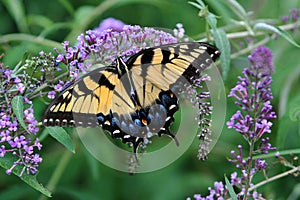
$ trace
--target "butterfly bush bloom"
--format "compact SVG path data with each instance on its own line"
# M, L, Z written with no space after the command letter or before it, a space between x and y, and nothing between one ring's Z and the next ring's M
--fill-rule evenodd
M292 22L297 22L299 19L300 8L295 8L291 10L290 11L289 15L285 15L280 17L280 19L283 23L287 24L285 23ZM294 23L295 25L292 30L292 32L295 32L299 27L300 26L296 24L298 23Z
M131 55L136 53L145 48L149 47L178 42L178 39L170 34L162 31L151 28L142 28L137 25L133 26L129 25L125 25L117 31L114 29L108 29L102 30L101 26L93 30L89 30L84 34L79 35L77 44L73 47L70 46L68 40L63 44L65 52L64 54L59 53L56 59L57 63L64 63L70 71L70 76L76 78L78 77L80 72L86 72L91 66L96 64L104 66L110 65L117 57L121 57L125 60Z
M233 172L230 177L230 181L231 185L238 189L237 193L238 199L245 199L250 198L255 199L259 199L263 198L262 195L255 191L249 189L255 185L252 182L254 175L264 170L269 166L265 159L258 158L253 160L253 155L258 154L268 154L270 150L275 150L269 142L269 137L265 136L271 133L271 129L272 124L269 120L276 118L275 112L272 111L272 106L270 101L273 99L270 86L272 79L270 75L274 72L274 67L272 59L272 51L266 47L262 46L253 50L252 54L248 58L250 63L249 67L244 69L243 76L239 76L237 84L230 92L229 97L233 97L236 99L235 103L240 109L231 118L227 123L228 128L236 130L248 143L250 151L248 156L244 155L245 146L238 145L238 150L232 150L231 153L232 157L229 162L233 163L240 172ZM198 194L193 197L198 200L213 199L226 199L230 198L227 186L222 184L221 182L215 182L214 188L209 188L210 193L208 196L204 197Z
M101 32L106 30L109 29L113 31L120 32L124 29L123 28L126 24L119 20L112 18L108 18L104 20L100 23L99 27L98 27L95 29L97 32Z
M243 72L244 77L238 77L239 80L237 84L231 91L229 95L230 97L234 97L236 100L235 104L239 106L241 110L237 111L231 118L227 125L229 128L233 128L242 135L249 143L253 140L255 142L261 138L264 134L270 132L270 128L272 124L269 120L275 118L276 118L275 112L272 111L272 106L270 102L273 98L271 91L270 85L272 81L270 74L274 71L274 67L272 61L272 55L270 50L266 47L260 47L255 49L251 55L249 56L250 66L249 68L245 68Z
M28 78L28 74L24 73L17 74L16 71L11 70L2 63L0 63L0 80L1 92L0 107L0 159L6 156L6 154L10 154L14 156L15 160L10 168L6 170L6 174L11 174L16 166L22 166L22 170L19 174L21 177L25 172L28 174L36 174L38 165L42 162L42 158L35 152L41 150L42 146L37 138L33 140L39 129L37 125L38 123L34 116L34 112L32 102L27 97L25 92L31 92L39 85L38 81L34 81L33 77L30 81ZM16 96L23 98L25 110L13 110L12 100ZM14 112L22 112L18 115L23 116L22 119L18 118ZM23 121L23 124L19 121Z
M210 128L211 124L211 120L209 117L212 113L213 108L209 100L210 98L210 93L207 91L203 90L203 85L205 81L210 81L210 77L207 75L203 75L203 76L196 79L193 84L190 85L183 93L187 95L187 99L191 99L190 100L193 106L194 107L198 109L197 117L196 119L198 122L198 127L200 130L200 134L199 132L198 137L201 141L199 145L198 156L199 160L204 160L206 159L209 152L209 145L212 140L210 138L211 134L211 130ZM199 92L196 90L199 90L203 92Z
M15 159L10 168L6 170L6 174L11 174L18 165L21 170L18 175L21 176L25 173L28 174L36 174L40 163L42 162L42 159L37 152L41 150L42 145L37 137L37 133L39 132L38 122L34 115L33 104L31 99L38 96L43 96L49 92L44 90L49 83L49 80L55 82L55 72L60 72L59 68L55 67L54 57L49 53L40 52L39 55L25 60L25 64L19 64L12 70L0 62L0 84L1 90L0 107L0 159L10 153ZM17 103L23 104L24 108L23 110L13 110L12 99L17 96L22 100ZM27 72L28 68L30 72L30 76Z
M252 178L255 174L266 169L268 165L266 161L260 158L255 160L252 157L253 154L267 154L271 150L275 150L269 142L269 137L262 138L266 135L270 133L272 124L269 120L276 118L275 112L272 109L271 101L273 97L270 86L272 81L271 75L274 71L274 66L272 60L272 53L269 48L262 46L255 49L252 54L248 57L250 64L249 68L244 69L242 77L238 77L239 80L236 87L232 89L229 95L230 97L234 97L236 100L235 104L242 109L235 113L227 124L228 128L232 128L242 135L249 145L253 152L250 152L248 157L243 159L243 145L238 145L238 151L231 151L233 158L228 160L237 166L237 168L242 170L242 176L246 176L242 179L241 183L245 191L240 193L241 196L249 196L254 195L249 193L249 189L251 184Z

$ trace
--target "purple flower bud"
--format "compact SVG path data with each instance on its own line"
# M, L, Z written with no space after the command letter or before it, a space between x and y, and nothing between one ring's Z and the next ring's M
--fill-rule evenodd
M63 88L62 85L58 84L54 86L54 89L59 92L62 91Z
M253 52L248 58L250 62L250 68L254 71L252 72L256 73L256 69L260 70L258 71L264 74L272 74L270 73L274 72L274 67L272 59L272 53L270 49L264 46L262 46L253 50Z
M50 99L54 99L55 97L55 91L51 91L49 92L48 93L48 98Z
M63 54L59 54L56 58L56 62L60 63L58 62L64 62L65 59Z
M17 121L13 121L15 122L9 124L9 126L8 130L11 131L17 131L18 127L18 125Z
M36 142L35 140L34 146L38 148L38 150L41 150L42 146L42 144L40 143L38 138L36 138Z
M23 83L19 83L18 85L17 83L17 87L18 91L22 94L23 93L25 89L25 85Z
M104 20L100 23L100 24L98 28L95 29L96 31L101 32L108 29L118 32L121 32L122 31L125 24L121 21L113 18L108 18Z
M11 175L12 171L13 170L9 169L7 171L6 169L6 174L9 175Z
M289 20L289 16L285 15L287 16L282 16L281 19L281 21L285 23L286 22Z
M19 77L15 77L17 78L14 78L14 83L16 84L21 83L21 79Z
M0 157L4 157L6 153L6 150L4 145L1 145L0 150Z
M291 12L291 17L293 21L297 21L299 17L299 9L292 9Z

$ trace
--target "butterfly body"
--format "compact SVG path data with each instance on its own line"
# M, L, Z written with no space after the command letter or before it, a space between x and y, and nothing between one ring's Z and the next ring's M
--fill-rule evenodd
M113 138L121 138L124 143L131 143L135 151L140 143L146 138L156 134L160 135L165 134L175 139L169 128L174 119L173 115L179 108L177 94L184 87L186 83L192 84L204 69L219 57L220 53L217 48L205 43L190 42L188 43L179 43L155 47L143 50L132 56L125 62L121 58L117 58L115 64L110 66L92 71L82 77L76 82L64 90L49 106L44 115L43 122L44 126L76 126L89 127L100 126L109 132Z

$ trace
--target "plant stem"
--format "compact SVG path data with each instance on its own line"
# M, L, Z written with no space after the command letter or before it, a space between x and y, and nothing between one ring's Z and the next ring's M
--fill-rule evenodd
M253 159L254 149L254 145L255 141L254 140L251 140L250 144L249 142L249 156L247 162L246 171L247 177L246 181L245 190L243 198L243 200L246 200L247 199L247 195L249 190L252 176L251 177L251 172Z
M240 56L252 51L254 49L265 44L269 41L270 41L270 37L266 37L266 38L252 45L248 46L248 47L241 50L235 53L231 54L230 58L233 59Z
M266 33L262 32L256 32L254 33L256 34L252 35L247 31L243 31L239 32L229 33L226 34L228 39L244 38L252 36L250 37L262 36L260 35L266 35ZM291 30L298 26L300 26L300 21L297 22L280 26L278 27L282 30ZM206 42L209 40L206 38L204 38L198 41L202 42Z
M298 167L295 167L292 169L283 173L277 175L267 179L255 185L248 189L250 190L247 191L252 191L272 181L276 180L285 176L289 175L298 171L300 172L300 166L296 166Z
M34 92L29 95L28 96L29 99L33 99L32 98L37 96L34 95L38 93L47 87L50 86L46 83L42 85L34 91ZM59 80L63 77L68 75L69 72L66 72L56 77L53 81L54 82L58 81Z
M40 37L37 37L32 35L19 33L14 33L16 34L7 34L0 37L0 44L14 41L24 41L32 43L34 43L50 47L59 49L61 48L62 50L61 44L57 42Z
M64 171L71 158L73 154L68 150L66 149L57 166L48 183L46 187L48 189L52 192L54 192L57 184L60 179L61 178ZM39 200L46 200L49 198L41 194Z
M117 0L106 0L101 3L87 16L85 16L84 20L77 26L76 27L78 28L74 28L66 38L66 40L71 41L72 41L81 33L85 30L86 30L87 26L97 17L101 15L102 15L102 13L110 8L118 2Z

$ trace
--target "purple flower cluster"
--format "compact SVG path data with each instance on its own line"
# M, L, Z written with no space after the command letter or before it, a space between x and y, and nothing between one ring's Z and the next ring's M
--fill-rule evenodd
M210 194L204 197L203 198L201 194L196 194L193 196L195 200L213 200L217 199L219 200L228 199L230 198L229 193L227 186L223 184L223 182L219 181L221 182L214 182L214 188L210 187L208 189ZM242 177L238 177L238 173L237 172L233 172L230 177L230 184L239 188L241 188L241 192L237 195L238 199L242 199L245 193L245 189L243 188L245 180L247 179L247 172L246 174L243 170ZM247 192L247 197L251 198L252 199L263 199L261 194L260 194L256 191L251 192L253 193ZM185 200L191 200L193 199L189 197ZM252 186L254 185L249 185Z
M37 137L33 142L33 138L39 130L37 126L38 122L34 116L34 112L32 107L32 103L25 94L25 91L31 92L35 86L28 80L27 74L16 75L15 71L11 70L0 62L0 76L1 96L4 96L0 100L0 157L4 157L8 153L10 153L18 159L12 164L11 168L6 171L7 174L11 174L12 170L18 165L24 166L19 176L22 176L25 170L27 174L34 174L37 172L37 168L42 159L34 150L41 150L42 146ZM26 129L21 125L12 109L11 100L18 95L23 96L25 107L23 120L25 124Z
M285 15L281 17L281 21L285 23L289 21L290 20L295 22L296 21L299 19L299 15L300 9L298 8L293 9L291 10L289 15Z
M242 178L240 178L239 185L234 185L241 189L241 192L237 195L244 196L251 196L248 190L251 186L252 179L255 174L266 169L268 165L266 161L262 159L253 159L253 154L267 154L271 150L275 150L275 148L270 145L268 137L262 138L266 133L271 133L270 127L273 125L269 120L276 118L275 112L272 111L272 106L270 102L273 98L271 91L270 85L272 81L271 74L274 70L272 59L272 54L271 50L263 46L255 49L249 57L250 64L249 68L245 68L243 72L244 77L238 77L239 80L236 87L232 89L229 95L235 98L236 100L235 104L242 109L235 113L227 124L228 128L233 128L244 137L244 139L248 142L250 150L249 156L243 159L243 149L242 145L238 145L238 151L231 151L233 158L228 161L235 164L236 168L242 170Z
M181 23L177 23L179 24L176 24L176 28L174 30L173 28L173 33L176 38L178 38L178 40L184 40L186 43L188 40L188 38L185 38L185 29L184 29L182 24Z
M272 111L272 107L270 102L273 97L271 92L270 85L272 81L270 74L274 71L274 67L272 61L272 55L270 50L266 47L260 47L255 49L251 55L249 56L250 66L249 68L245 68L243 72L244 77L238 77L239 80L236 86L230 92L229 96L234 97L236 100L235 104L239 106L242 109L235 113L227 124L228 128L234 128L238 132L243 135L245 139L249 142L251 139L255 142L261 138L264 133L269 133L272 123L268 120L276 118L275 112Z
M243 149L242 145L238 145L238 153L236 153L233 149L231 152L232 157L233 155L233 159L229 159L229 162L233 163L237 169L241 169L242 171L246 171L248 166L251 164L252 160L251 156L246 159L243 158ZM259 158L257 159L256 159L254 164L254 168L251 169L251 175L255 175L254 174L267 168L268 165L267 165L266 161ZM262 140L260 144L263 144L264 147L259 146L258 150L254 153L264 153L264 154L268 153L269 150L275 150L275 148L271 147L272 146L268 143L266 142L269 140L268 136L267 138Z
M102 32L109 29L113 31L120 32L124 29L123 28L126 24L119 20L112 18L108 18L104 20L100 23L99 27L96 28L95 31L100 32Z
M249 155L243 155L245 147L241 145L238 145L238 151L232 150L231 154L233 158L228 161L233 163L240 172L232 172L230 181L231 185L240 190L237 193L238 199L245 199L249 198L256 199L261 199L263 195L249 189L253 186L252 180L255 174L265 170L268 166L267 162L260 158L254 160L253 155L258 154L266 154L271 150L275 150L275 148L270 145L268 137L262 137L266 134L270 133L272 124L269 120L276 118L275 112L272 111L272 106L270 102L273 98L270 87L272 81L271 74L274 70L272 59L272 51L266 47L257 47L249 57L250 65L249 67L244 69L242 77L238 77L239 80L237 84L231 91L229 95L230 97L234 97L236 100L235 104L240 108L231 118L227 124L228 128L232 128L242 135L249 145ZM211 199L225 199L230 197L226 186L224 186L222 182L215 182L215 189L209 188L210 193L207 197L202 197L198 194L193 197L198 200Z
M80 72L85 72L93 65L106 66L114 62L117 57L121 57L126 60L129 56L136 53L142 49L149 47L178 42L178 39L170 34L162 31L151 28L142 28L137 25L133 26L129 25L125 25L121 22L110 18L103 21L100 25L100 27L93 30L89 30L84 34L78 35L78 42L74 47L70 46L68 40L63 43L65 53L59 53L56 59L57 63L61 63L65 64L70 72L70 76L74 78L78 77ZM183 28L181 27L180 37L181 36Z
M196 194L193 196L195 200L213 200L218 199L223 200L226 195L228 194L228 190L226 186L221 182L215 182L214 184L214 188L209 187L208 189L210 193L208 196L204 197L201 196L201 194ZM189 197L185 200L191 200L191 198Z
M199 145L198 156L199 160L205 160L207 157L208 152L209 154L209 145L211 141L210 137L211 135L211 128L210 130L211 123L211 119L207 117L211 116L212 112L212 107L209 100L210 98L210 93L207 91L203 91L203 83L206 81L210 81L210 77L208 75L204 75L194 80L194 83L187 87L186 91L184 91L187 96L187 99L190 99L191 103L192 103L193 107L197 107L198 111L196 120L198 121L198 126L201 131L202 132L198 134L198 137L201 141ZM199 90L201 91L203 92L199 92Z

